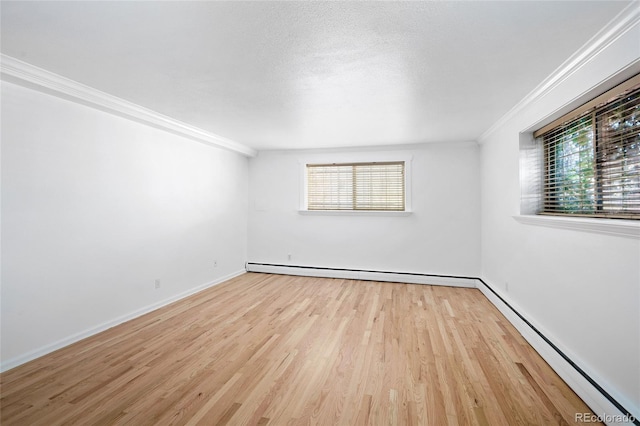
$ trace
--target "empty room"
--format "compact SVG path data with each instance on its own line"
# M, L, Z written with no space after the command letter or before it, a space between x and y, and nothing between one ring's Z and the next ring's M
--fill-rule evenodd
M9 1L0 1L1 142L0 269L0 424L5 425L562 425L573 424L640 425L640 1L597 1Z

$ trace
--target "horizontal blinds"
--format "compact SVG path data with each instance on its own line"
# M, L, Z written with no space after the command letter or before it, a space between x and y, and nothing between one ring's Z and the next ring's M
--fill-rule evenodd
M572 120L603 105L618 98L621 94L634 89L640 82L640 74L639 74L632 77L615 87L566 114L538 130L534 132L533 137L537 138L542 135L562 124Z
M404 162L381 162L376 163L320 164L313 164L307 165L307 201L309 210L348 210L383 211L405 211Z
M308 210L353 210L353 167L349 165L324 165L314 166L308 165L307 170L308 188L307 186L308 198Z
M545 163L542 213L632 218L640 218L640 87L637 85L621 93L605 104L584 112L580 115L547 131L540 138L544 147Z
M640 216L640 88L601 109L595 116L595 125L597 137L596 165L598 185L598 209L606 213L635 214Z

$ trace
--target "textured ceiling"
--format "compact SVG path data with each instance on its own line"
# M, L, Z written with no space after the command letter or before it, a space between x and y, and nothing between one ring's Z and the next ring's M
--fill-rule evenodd
M256 149L313 148L475 140L627 5L624 1L527 1L352 2L19 2L1 1L1 49L3 53Z

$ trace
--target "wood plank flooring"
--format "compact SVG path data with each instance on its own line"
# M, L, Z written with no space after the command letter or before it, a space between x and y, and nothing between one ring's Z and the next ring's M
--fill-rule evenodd
M472 289L246 273L241 276L1 374L0 417L2 425L227 425L304 425L537 425L574 424L575 413L591 412L478 290Z

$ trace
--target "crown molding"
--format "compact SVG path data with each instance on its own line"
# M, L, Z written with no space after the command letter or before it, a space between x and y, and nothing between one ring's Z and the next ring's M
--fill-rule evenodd
M498 120L477 139L481 145L488 137L530 104L544 96L558 86L595 57L612 43L640 22L640 1L635 0L624 9L611 21L577 51L564 62L534 89Z
M259 149L259 156L289 154L302 154L306 155L325 154L358 153L365 153L371 151L379 152L386 151L386 152L420 150L431 148L470 148L478 146L478 142L474 140L466 141L436 142L425 142L409 144L389 145L342 146L318 148L277 148L271 149L269 148Z
M122 99L27 63L1 53L0 58L0 71L2 80L28 87L104 111L175 134L213 146L230 150L252 158L257 154L256 150L226 138L214 134Z

